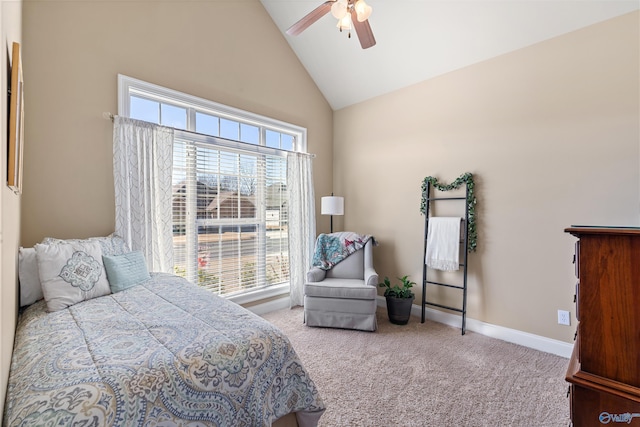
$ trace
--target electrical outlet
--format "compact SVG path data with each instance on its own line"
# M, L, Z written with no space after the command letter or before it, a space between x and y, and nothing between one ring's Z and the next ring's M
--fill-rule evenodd
M562 310L558 310L558 324L562 325L566 325L569 326L570 324L570 312L568 311Z

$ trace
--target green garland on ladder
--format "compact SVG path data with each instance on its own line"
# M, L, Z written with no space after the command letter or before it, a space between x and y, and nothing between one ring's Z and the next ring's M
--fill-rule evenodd
M475 252L477 245L477 234L475 210L476 200L474 189L474 184L473 175L467 172L459 177L450 184L446 185L439 183L435 177L427 176L422 183L422 196L420 210L423 215L425 214L427 201L426 198L426 191L429 183L436 189L440 191L448 191L454 189L458 189L462 184L466 183L468 188L467 200L466 200L468 208L468 244L467 248L468 252Z

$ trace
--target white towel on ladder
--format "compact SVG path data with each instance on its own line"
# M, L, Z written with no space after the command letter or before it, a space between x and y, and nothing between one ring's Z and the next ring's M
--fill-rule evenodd
M428 267L435 269L446 271L455 271L459 269L460 233L460 225L463 218L457 217L432 217L428 219L427 247L425 261Z

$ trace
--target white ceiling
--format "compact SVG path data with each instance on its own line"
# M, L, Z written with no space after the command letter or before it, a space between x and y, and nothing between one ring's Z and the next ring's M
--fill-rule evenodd
M346 33L338 32L335 18L329 13L298 36L289 36L284 31L325 0L260 0L267 11L334 110L339 109L412 84L605 20L640 9L640 0L366 0L374 9L369 19L377 44L365 51L361 47L354 32L349 40Z

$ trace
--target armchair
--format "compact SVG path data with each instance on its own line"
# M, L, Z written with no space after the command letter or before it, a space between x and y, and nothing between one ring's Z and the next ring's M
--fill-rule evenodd
M373 266L373 239L370 239L361 250L354 252L327 271L313 266L307 274L307 280L304 286L304 315L307 326L330 327L373 331L377 330L376 307L378 276Z

